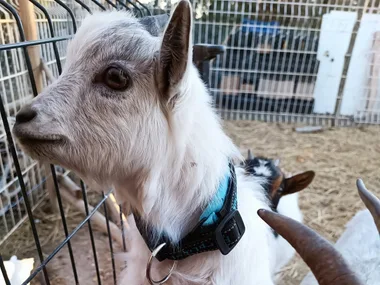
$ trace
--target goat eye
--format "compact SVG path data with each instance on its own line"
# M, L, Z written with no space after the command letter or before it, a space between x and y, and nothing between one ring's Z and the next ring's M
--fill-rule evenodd
M103 74L103 82L110 88L117 91L123 91L127 89L129 85L129 78L124 72L122 69L115 67L109 67Z

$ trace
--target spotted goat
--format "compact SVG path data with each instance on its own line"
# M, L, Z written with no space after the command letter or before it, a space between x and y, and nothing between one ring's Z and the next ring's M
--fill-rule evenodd
M272 210L295 220L301 223L303 222L303 216L298 203L298 193L308 187L315 177L315 171L308 171L287 177L286 176L279 166L281 160L277 159L275 160L260 156L253 156L251 150L248 150L248 155L246 160L241 164L245 169L247 174L252 175L265 190ZM295 250L284 238L280 236L274 230L275 240L275 244L273 254L275 257L275 261L272 265L274 268L274 274L278 273L295 255ZM279 276L274 279L278 281Z

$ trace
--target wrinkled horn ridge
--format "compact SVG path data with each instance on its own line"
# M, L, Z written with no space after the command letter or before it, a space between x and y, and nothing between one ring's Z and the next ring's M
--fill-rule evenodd
M346 263L340 253L336 251L330 243L311 229L291 219L276 213L266 210L260 209L257 214L270 226L278 233L286 239L296 250L312 271L320 285L362 285L362 284Z

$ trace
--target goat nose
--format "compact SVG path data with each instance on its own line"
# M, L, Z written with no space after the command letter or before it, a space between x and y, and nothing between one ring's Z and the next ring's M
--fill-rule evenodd
M16 123L22 124L20 123L26 123L32 120L37 116L37 112L34 110L29 106L25 106L17 113L16 118Z

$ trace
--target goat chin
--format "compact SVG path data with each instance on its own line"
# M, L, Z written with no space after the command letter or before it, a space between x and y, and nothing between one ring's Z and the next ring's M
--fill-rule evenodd
M373 218L368 210L361 210L346 224L346 229L334 246L343 256L345 260L358 277L365 282L366 285L375 285L379 284L380 276L380 241L379 234L374 223ZM301 285L319 285L313 274L310 271L303 280Z

